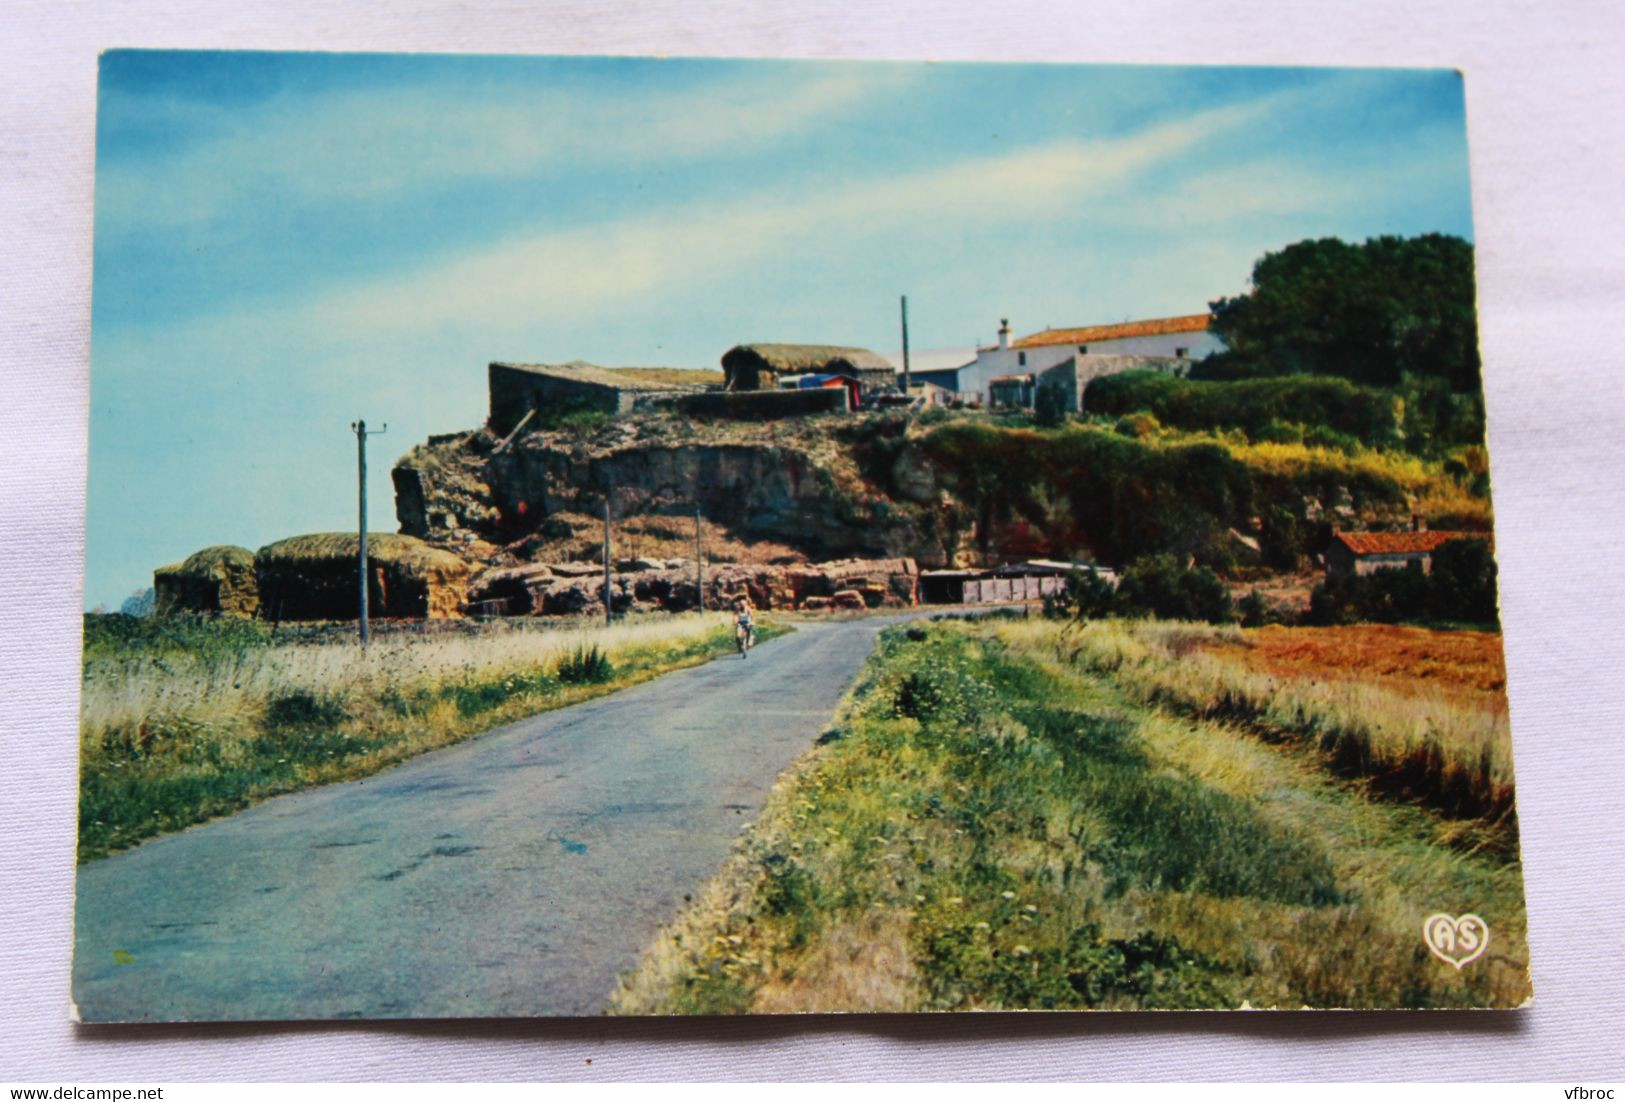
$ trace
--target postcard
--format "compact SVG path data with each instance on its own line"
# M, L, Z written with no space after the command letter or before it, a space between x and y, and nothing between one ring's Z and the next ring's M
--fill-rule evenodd
M1462 77L1456 72L115 50L101 57L73 1011L84 1022L1018 1010L1517 1008L1531 998L1482 380Z

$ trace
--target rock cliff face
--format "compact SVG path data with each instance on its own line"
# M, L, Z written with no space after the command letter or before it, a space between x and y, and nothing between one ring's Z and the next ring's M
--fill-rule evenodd
M902 558L785 566L761 564L719 564L698 572L693 563L679 560L629 563L635 569L614 571L609 578L609 598L614 612L694 610L703 584L704 608L727 608L736 597L747 596L758 609L908 607L918 602L918 568L912 559ZM602 615L606 581L599 569L583 564L532 565L491 568L478 577L470 591L470 609L477 615Z
M1393 528L1429 498L1459 504L1465 493L1448 475L1367 455L1303 447L1284 455L1229 439L1165 433L1148 438L1100 423L1073 423L1049 431L977 414L862 413L771 422L691 421L668 414L636 415L525 433L501 449L488 432L435 438L403 457L394 471L401 528L485 568L567 563L600 557L604 505L614 517L613 552L619 559L667 560L694 556L696 517L707 562L783 568L848 559L908 559L925 569L1026 559L1094 557L1119 566L1151 554L1174 553L1229 572L1301 568L1323 552L1333 527ZM670 607L693 582L684 575L633 583L625 601ZM539 588L526 581L521 588L548 609L587 599L554 580Z
M482 558L503 558L469 551L475 543L510 549L515 562L535 556L529 550L565 517L600 516L606 499L616 520L653 514L690 515L697 505L705 520L742 540L769 540L812 561L847 558L912 558L929 568L953 559L961 511L936 485L928 462L889 456L883 470L864 470L865 442L840 438L862 423L813 419L788 426L729 424L699 434L673 419L615 421L594 433L538 432L523 436L501 453L488 433L436 438L402 458L393 471L401 531Z

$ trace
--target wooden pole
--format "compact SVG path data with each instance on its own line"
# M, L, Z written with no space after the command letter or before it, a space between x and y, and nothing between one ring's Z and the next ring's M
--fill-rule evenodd
M700 509L696 504L695 509L695 529L697 605L698 611L703 612L704 608L703 591L703 564L701 516Z
M359 420L356 425L358 448L359 547L358 562L359 586L359 636L361 645L364 649L369 643L369 593L367 531L366 469L365 447L366 431L365 420Z
M604 527L603 550L604 574L604 599L606 626L610 626L612 622L611 548L610 539L610 504L607 495L604 505Z
M365 649L370 641L369 615L369 561L367 541L367 517L366 452L365 443L367 436L387 432L387 423L380 429L369 434L364 420L359 420L350 425L357 438L358 450L358 532L359 538L358 561L359 597L358 616L360 645Z
M903 360L903 394L907 398L910 388L910 363L907 302L907 295L902 295L901 301L902 352Z

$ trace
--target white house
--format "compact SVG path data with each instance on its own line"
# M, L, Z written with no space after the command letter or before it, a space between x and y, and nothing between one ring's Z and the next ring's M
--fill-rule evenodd
M1179 363L1199 360L1224 349L1223 343L1207 330L1211 315L1199 314L1066 329L1047 329L1011 342L1008 319L1001 320L997 345L978 348L975 360L959 368L952 388L960 392L977 394L984 403L988 401L991 380L1026 375L1036 375L1077 358L1080 380L1138 367L1176 368ZM1112 357L1110 361L1094 357Z

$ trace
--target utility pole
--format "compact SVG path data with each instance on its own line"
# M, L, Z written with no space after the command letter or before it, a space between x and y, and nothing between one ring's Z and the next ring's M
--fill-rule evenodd
M367 536L366 438L370 435L379 435L387 432L387 422L379 429L369 433L364 420L358 420L349 426L357 438L358 450L359 547L358 558L359 592L359 639L364 649L369 643L369 569Z
M610 504L607 494L604 505L604 536L603 541L604 587L603 596L605 609L606 627L612 625L612 606L610 522Z
M903 394L907 398L910 388L910 362L908 324L907 295L902 295L901 301L902 354L903 358Z
M695 512L696 585L697 611L704 612L703 589L703 578L702 535L700 507L696 504Z

